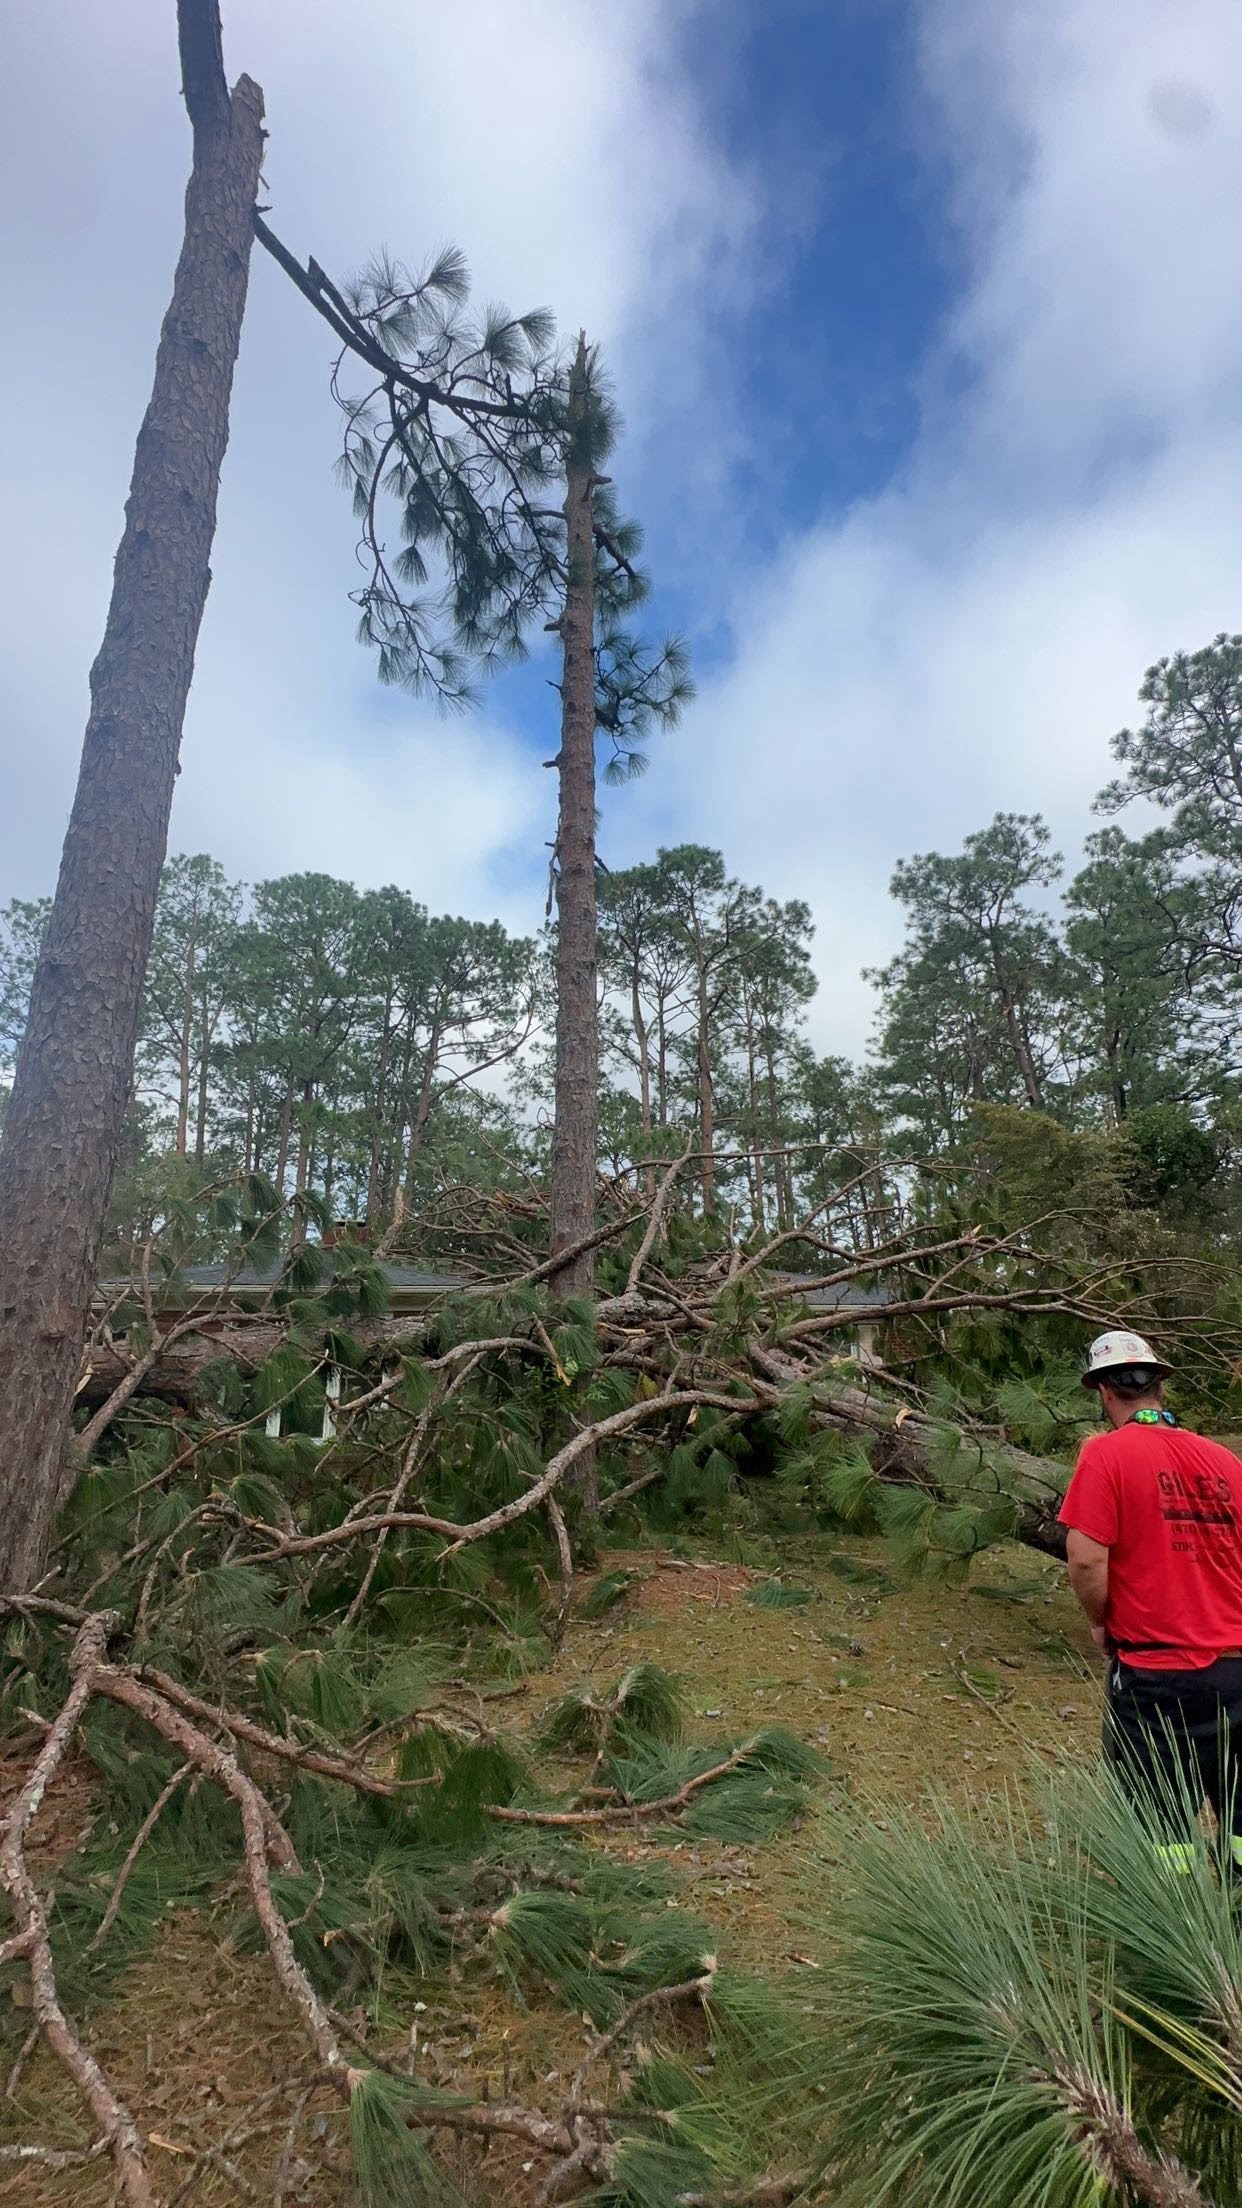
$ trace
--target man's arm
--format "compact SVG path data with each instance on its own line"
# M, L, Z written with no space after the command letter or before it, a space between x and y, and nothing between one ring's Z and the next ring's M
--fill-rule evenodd
M1108 1601L1109 1548L1074 1528L1067 1532L1067 1559L1071 1586L1091 1625L1093 1641L1102 1648L1109 1646L1105 1625Z

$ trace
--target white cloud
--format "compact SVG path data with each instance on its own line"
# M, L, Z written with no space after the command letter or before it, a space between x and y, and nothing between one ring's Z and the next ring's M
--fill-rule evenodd
M711 144L677 47L698 0L478 2L464 18L402 0L253 0L225 13L228 61L265 84L273 220L295 248L345 269L380 242L414 257L449 236L468 248L483 293L554 305L606 341L634 436L623 473L656 447L684 511L705 624L730 616L734 651L680 733L656 745L649 781L608 808L605 853L613 861L682 837L721 843L733 869L779 893L809 896L818 920L816 1036L825 1047L862 1047L870 1001L857 973L894 946L887 880L898 855L958 840L1002 805L1046 810L1065 845L1078 837L1144 666L1161 651L1242 622L1242 286L1233 233L1242 193L1242 13L1226 0L988 0L917 0L920 125L959 295L922 385L923 427L899 477L882 493L789 542L762 570L732 571L737 535L712 525L742 434L761 444L767 425L722 417L714 384L740 308L764 279L782 176L745 176ZM313 865L531 927L541 918L552 779L497 713L448 725L376 689L344 599L353 577L350 517L329 476L336 426L324 387L329 345L291 288L256 254L214 567L173 826L174 847L209 848L243 876ZM179 103L170 5L123 0L102 11L46 0L17 24L24 98L4 144L10 284L33 338L0 356L11 555L2 618L12 747L0 834L0 896L48 886L67 809L133 445L176 248L188 139ZM714 433L680 437L687 408L716 405Z
M320 733L309 737L248 714L231 726L229 774L218 772L218 755L207 745L190 746L184 788L177 794L180 817L192 823L194 848L228 852L230 868L238 878L253 881L281 872L320 871L372 886L402 884L433 911L502 918L515 932L534 933L542 916L531 892L525 854L538 849L541 831L535 802L541 795L527 751L503 725L481 720L445 725L420 715L418 723L354 756Z
M468 250L482 296L554 307L604 341L631 415L650 422L664 378L725 254L741 275L758 199L708 142L676 50L691 0L633 0L605 9L570 0L478 0L466 15L400 0L253 0L225 11L226 63L263 83L271 138L264 172L275 225L298 252L348 272L380 245L416 261L449 237ZM268 258L256 250L213 567L172 827L173 848L209 848L239 875L323 863L364 883L395 876L420 897L539 924L552 779L496 716L448 724L376 690L372 663L352 639L353 526L330 471L339 430L326 385L331 339ZM24 86L2 149L10 288L33 340L0 356L11 560L0 616L14 746L0 828L0 897L49 887L68 808L133 448L176 253L189 141L179 97L172 0L116 0L104 10L46 0L21 15L9 73Z
M1123 36L1108 0L1019 0L999 11L982 0L940 0L926 13L923 49L928 85L960 148L957 205L981 256L950 341L986 380L970 419L973 436L1052 468L1057 482L1131 440L1147 443L1230 405L1242 340L1242 293L1229 247L1232 216L1242 194L1242 16L1229 0L1141 0L1127 8ZM991 120L979 131L979 102Z
M818 919L816 1033L823 1047L861 1047L871 1003L857 970L895 948L896 918L885 892L894 859L916 848L951 847L999 808L1043 810L1069 849L1085 831L1090 797L1108 775L1107 738L1132 715L1139 676L1153 657L1242 622L1242 278L1233 241L1242 190L1242 16L1230 0L1132 0L1121 22L1111 0L929 0L921 20L920 66L928 150L949 174L966 274L959 303L928 375L923 428L899 483L787 545L771 572L746 577L732 609L736 654L669 745L628 833L719 842L734 869L779 894L808 896Z
M337 266L349 266L368 243L416 254L448 237L466 247L483 293L518 307L552 303L570 329L582 323L624 360L637 341L649 359L651 326L676 301L679 315L692 310L707 260L740 242L755 221L753 199L707 143L676 51L689 0L628 0L616 7L583 7L578 0L477 0L467 18L411 0L359 0L346 12L332 0L254 0L232 35L238 58L266 83L273 136L267 172L277 224Z

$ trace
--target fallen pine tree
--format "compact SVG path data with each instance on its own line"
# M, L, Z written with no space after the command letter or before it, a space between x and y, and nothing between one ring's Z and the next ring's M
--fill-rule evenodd
M498 1229L491 1269L446 1291L430 1309L401 1316L384 1311L384 1272L363 1246L325 1254L299 1238L259 1294L230 1295L228 1276L205 1296L186 1286L184 1262L171 1262L156 1291L150 1251L102 1312L83 1361L76 1465L115 1448L105 1438L118 1420L143 1436L154 1483L168 1485L234 1443L251 1452L273 1426L322 1442L318 1465L327 1478L365 1449L369 1465L398 1472L356 1484L337 1526L257 1523L260 1546L288 1557L396 1533L428 1533L459 1547L501 1532L528 1513L547 1512L562 1570L557 1500L604 1451L599 1508L614 1511L661 1477L659 1452L757 1425L781 1432L783 1450L835 1435L865 1446L875 1478L959 1513L974 1508L980 1540L1006 1531L1043 1550L1059 1547L1054 1517L1067 1472L1064 1457L1044 1457L1001 1419L918 1384L919 1361L944 1351L947 1330L972 1322L1079 1335L1120 1319L1177 1330L1210 1354L1213 1337L1177 1291L1163 1315L1150 1276L1120 1280L1115 1259L1087 1268L1040 1248L1032 1233L987 1235L977 1225L893 1235L873 1249L842 1251L813 1219L745 1253L731 1246L680 1262L668 1248L679 1160L647 1200L628 1199L590 1239L606 1275L595 1301L558 1303L549 1291L550 1260L513 1267L511 1236ZM528 1424L533 1389L540 1462L490 1508L451 1513L408 1506L448 1427L461 1429L473 1404L494 1411L508 1393ZM897 1351L883 1366L849 1356L859 1292L880 1285L884 1332ZM235 1245L237 1267L271 1242L279 1206ZM783 1271L791 1247L818 1267L810 1276ZM1063 1415L1049 1433L1063 1451L1073 1423Z
M599 1235L600 1292L591 1303L553 1297L546 1264L505 1250L434 1308L408 1318L386 1314L374 1252L348 1248L330 1270L260 1188L211 1199L210 1231L238 1268L275 1249L270 1289L227 1316L183 1287L194 1237L142 1252L132 1280L101 1315L84 1406L47 1579L10 1608L3 1679L16 1781L0 1862L12 1920L2 1968L29 1981L34 2022L90 2113L82 2147L18 2140L9 2159L107 2161L132 2208L154 2201L144 2125L91 2053L90 2020L123 1962L153 1938L166 1907L232 1904L239 1938L258 1943L307 2050L302 2095L325 2082L350 2124L359 2179L376 2199L448 2197L439 2137L521 2143L548 2202L588 2185L617 2207L796 2199L828 2153L813 2081L830 2059L803 2003L733 1973L648 1862L626 1867L597 1843L624 1832L761 1840L800 1814L819 1775L819 1755L773 1728L722 1743L689 1741L676 1693L650 1669L564 1703L523 1743L496 1730L490 1700L564 1630L582 1545L678 1498L705 1525L737 1508L748 1463L840 1524L880 1526L909 1558L958 1564L1007 1535L1050 1548L1065 1465L1062 1404L985 1405L928 1377L927 1344L952 1365L955 1325L1014 1325L1052 1345L1119 1314L1116 1272L1075 1270L1033 1239L956 1225L849 1252L805 1222L800 1242L713 1248L671 1215L674 1168L650 1198L616 1203ZM447 1956L470 1983L500 1974L592 2018L586 2052L539 2100L430 2087L394 2060L394 2015ZM95 1811L77 1848L41 1889L28 1847L42 1803L75 1758L89 1766ZM785 1271L792 1251L825 1288L883 1280L888 1357L881 1368L839 1354L854 1315ZM1152 1324L1151 1284L1139 1283L1126 1314ZM1062 1443L1060 1457L1023 1445L1043 1433Z

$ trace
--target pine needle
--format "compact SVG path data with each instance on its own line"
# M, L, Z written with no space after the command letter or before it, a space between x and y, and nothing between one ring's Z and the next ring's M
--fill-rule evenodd
M682 1820L686 1832L736 1845L752 1844L768 1839L804 1813L809 1803L805 1790L792 1782L758 1775L741 1775L718 1782L693 1799Z
M626 1673L611 1692L583 1687L554 1703L546 1714L540 1737L541 1745L555 1753L600 1752L615 1742L674 1742L683 1737L686 1705L677 1682L657 1664L641 1663Z
M576 1897L553 1892L528 1891L515 1894L493 1914L491 1940L498 1958L516 1986L533 1975L572 2009L587 2013L597 2025L606 2022L622 2006L619 1991L603 1976L596 1950L596 1921L592 1910Z
M776 1579L771 1579L750 1590L746 1599L752 1606L767 1610L775 1610L804 1607L815 1600L814 1591L796 1584Z
M838 1552L829 1555L826 1560L828 1567L835 1575L851 1584L868 1587L878 1593L891 1593L896 1591L896 1584L891 1575L880 1567Z
M425 2134L411 2127L408 2119L418 2106L415 2091L383 2072L373 2069L355 2086L350 2103L350 2126L353 2182L360 2199L369 2208L452 2208L462 2196L427 2149Z
M438 1844L455 1848L471 1846L487 1829L486 1807L507 1804L530 1782L521 1758L499 1741L482 1741L465 1745L445 1764L442 1784L423 1795L425 1828Z
M604 1575L593 1584L581 1605L580 1615L585 1619L595 1620L611 1612L642 1579L642 1574L628 1570L619 1570Z

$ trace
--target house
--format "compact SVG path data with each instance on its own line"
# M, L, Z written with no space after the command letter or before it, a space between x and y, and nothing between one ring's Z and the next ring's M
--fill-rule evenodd
M891 1296L880 1288L840 1282L824 1284L816 1275L775 1275L772 1283L784 1291L797 1290L797 1301L814 1311L850 1312L854 1321L831 1333L831 1355L872 1368L883 1363L877 1348L878 1328L891 1304ZM177 1274L179 1304L204 1307L204 1333L213 1333L229 1309L252 1310L263 1303L282 1278L284 1260L259 1267L247 1264L237 1269L222 1262L184 1266ZM389 1313L397 1318L425 1311L467 1284L461 1276L424 1270L398 1261L379 1261L387 1284ZM331 1366L325 1376L321 1441L328 1442L337 1432L335 1409L341 1399L342 1377L339 1367ZM100 1282L99 1298L113 1302L134 1290L133 1280L114 1278ZM331 1243L322 1248L320 1286L329 1284L335 1262ZM267 1433L275 1439L282 1432L282 1412L278 1406L267 1415ZM160 1282L152 1283L158 1300Z
M177 1272L178 1301L192 1308L204 1306L204 1332L211 1331L210 1309L214 1303L217 1325L230 1309L252 1310L263 1303L283 1276L285 1260L258 1267L246 1264L238 1268L222 1262L183 1266ZM398 1318L426 1310L463 1285L461 1277L431 1272L397 1262L380 1261L387 1285L389 1315ZM325 1376L325 1399L320 1440L327 1443L336 1433L335 1407L341 1398L342 1376L339 1366L329 1366ZM98 1297L107 1303L133 1293L136 1285L131 1279L110 1278L99 1282ZM334 1266L331 1243L321 1249L320 1287L330 1283ZM282 1412L278 1406L267 1414L266 1432L277 1439L282 1431ZM159 1302L161 1281L151 1283Z
M883 1289L846 1282L820 1284L814 1275L780 1275L780 1285L785 1289L795 1288L800 1291L798 1300L814 1311L849 1311L857 1316L853 1326L844 1326L835 1338L839 1345L837 1354L867 1366L877 1367L883 1362L877 1350L878 1327L892 1304L891 1295Z
M284 1260L261 1268L245 1265L237 1269L220 1262L180 1267L177 1276L178 1284L191 1304L209 1297L243 1308L252 1307L263 1300L282 1277ZM429 1307L464 1284L461 1277L424 1271L399 1263L381 1261L380 1268L387 1282L390 1311L397 1316ZM134 1284L127 1280L113 1279L100 1282L100 1293L108 1298L121 1295ZM334 1262L330 1248L322 1251L321 1287L331 1281Z

